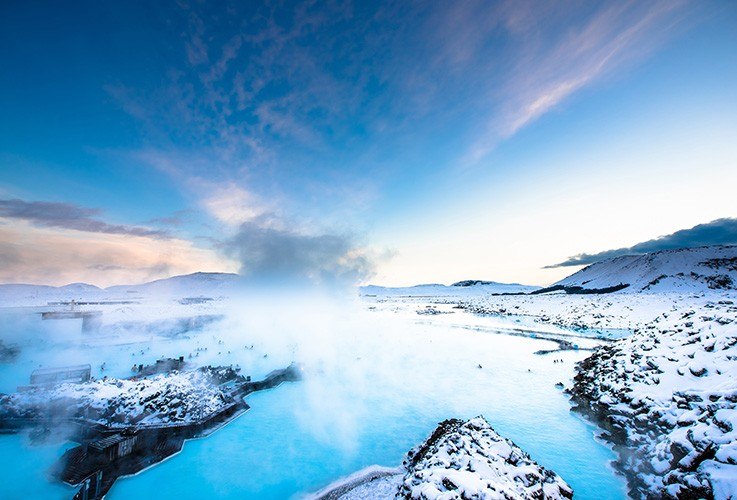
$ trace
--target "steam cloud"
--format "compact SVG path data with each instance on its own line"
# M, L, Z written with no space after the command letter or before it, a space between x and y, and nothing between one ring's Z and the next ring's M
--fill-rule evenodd
M737 218L722 218L711 222L697 225L691 228L677 231L671 234L637 244L631 247L609 250L593 254L584 253L574 256L563 262L545 267L551 268L586 265L606 259L626 255L636 255L671 249L686 248L715 245L728 245L737 244Z
M350 236L337 234L308 235L287 229L277 228L262 224L257 221L247 221L240 226L237 234L223 245L225 252L240 261L242 266L240 273L250 280L274 283L284 283L325 284L329 285L352 284L367 278L373 274L375 266L374 259L369 252L359 248Z

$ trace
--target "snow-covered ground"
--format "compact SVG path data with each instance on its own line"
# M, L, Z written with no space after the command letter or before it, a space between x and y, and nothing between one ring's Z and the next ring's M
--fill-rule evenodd
M641 328L651 323L664 313L686 309L703 309L708 304L718 303L724 296L737 296L737 291L722 291L702 290L697 292L684 293L676 292L645 292L634 294L622 293L587 295L571 295L563 293L517 296L483 296L466 298L457 301L467 310L473 313L507 316L525 316L539 323L575 329L613 330Z
M737 297L722 296L695 303L686 299L675 310L670 309L636 330L632 336L599 349L580 365L571 390L575 401L607 430L614 442L622 445L620 466L630 477L637 494L657 498L711 497L737 498L737 354Z

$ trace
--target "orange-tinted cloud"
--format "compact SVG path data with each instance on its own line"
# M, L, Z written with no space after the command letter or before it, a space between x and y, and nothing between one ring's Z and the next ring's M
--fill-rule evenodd
M184 274L199 271L215 271L232 272L238 270L238 265L208 249L198 248L188 241L175 238L162 239L143 236L87 232L77 230L46 227L36 227L26 222L0 219L0 283L23 283L60 285L80 281L102 286L118 284L133 284L178 274Z

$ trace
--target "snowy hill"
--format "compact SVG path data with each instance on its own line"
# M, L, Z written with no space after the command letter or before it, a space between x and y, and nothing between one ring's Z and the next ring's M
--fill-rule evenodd
M200 272L187 275L176 276L136 285L119 285L102 289L86 283L75 283L57 287L45 285L13 284L0 284L0 307L45 305L50 302L67 301L105 301L126 300L156 296L171 298L210 296L221 296L232 290L239 279L239 275L228 273L209 273Z
M603 289L625 285L629 285L622 291L629 294L644 291L658 292L665 291L696 292L706 290L733 289L737 288L737 246L713 246L705 247L668 250L643 255L623 256L594 263L554 284L553 287L581 287L585 289Z
M139 293L147 295L192 296L206 294L218 294L229 289L239 280L239 275L231 273L214 273L198 272L190 274L171 277L137 285L121 285L109 287L106 291L112 293Z

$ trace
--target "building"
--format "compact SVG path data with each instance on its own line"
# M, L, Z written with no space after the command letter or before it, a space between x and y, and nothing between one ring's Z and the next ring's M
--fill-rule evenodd
M138 436L135 434L129 434L117 433L89 443L88 448L88 452L98 455L105 460L111 462L117 459L130 454L134 451Z
M164 358L156 360L155 364L145 366L141 364L134 366L132 371L137 373L137 376L147 376L179 370L182 370L187 364L184 360L184 356L180 356L179 358Z
M91 376L91 367L88 363L84 365L70 366L64 367L39 369L35 370L31 373L30 380L31 385L52 385L65 382L81 383L89 381Z

